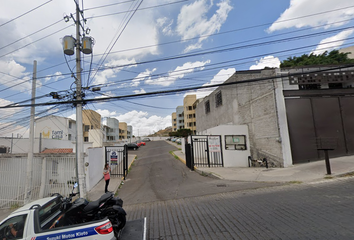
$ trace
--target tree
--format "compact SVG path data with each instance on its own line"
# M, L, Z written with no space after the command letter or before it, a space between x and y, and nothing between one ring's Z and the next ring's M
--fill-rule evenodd
M317 55L312 53L308 55L304 54L302 56L298 57L290 57L286 60L282 61L280 68L293 67L301 66L318 65L323 65L344 64L349 64L354 63L354 59L349 59L348 56L349 53L341 53L340 54L338 50L334 50L328 53L327 51L321 54Z
M170 131L169 136L182 137L186 137L192 134L192 131L189 129L179 129L175 132L171 132Z

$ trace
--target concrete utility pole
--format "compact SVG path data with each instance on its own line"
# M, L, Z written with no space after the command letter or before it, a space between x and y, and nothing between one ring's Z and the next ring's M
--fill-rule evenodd
M34 61L33 66L33 70L32 91L32 97L31 104L32 104L31 108L30 125L29 140L30 140L28 156L27 161L27 175L25 189L25 196L24 200L25 204L30 202L31 198L32 186L33 164L34 141L34 124L35 108L34 103L35 105L36 85L36 77L37 65L37 61Z
M76 56L76 100L78 101L76 107L76 113L77 133L77 137L76 141L77 145L76 147L77 165L78 183L79 185L80 197L86 198L86 186L84 166L83 142L83 137L82 114L82 104L81 99L82 101L81 84L82 86L81 79L81 51L80 46L81 48L80 23L80 15L79 2L80 1L76 0Z

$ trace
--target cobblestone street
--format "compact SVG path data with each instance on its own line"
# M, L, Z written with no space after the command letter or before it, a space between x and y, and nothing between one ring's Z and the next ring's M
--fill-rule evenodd
M354 178L346 179L331 181L325 181L321 183L301 185L293 185L259 189L255 190L246 190L173 200L161 201L142 204L126 205L125 208L128 213L128 219L135 219L147 217L147 239L353 239L354 235L353 223L354 219Z

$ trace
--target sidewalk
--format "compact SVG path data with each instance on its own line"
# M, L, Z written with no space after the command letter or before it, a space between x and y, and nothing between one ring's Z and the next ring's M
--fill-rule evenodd
M97 200L98 199L104 194L105 184L105 180L102 178L100 182L89 191L87 195L88 195L88 200L93 201ZM121 177L115 176L111 176L110 182L108 188L108 190L114 193L117 191L123 180L123 178ZM128 155L128 170L134 161L136 157L136 155Z
M343 176L347 174L354 174L354 156L345 156L347 157L329 158L332 175L327 175L325 160L322 160L308 163L298 164L285 168L268 168L268 169L260 167L225 167L203 168L196 168L195 171L201 174L210 176L221 179L241 181L251 181L274 182L311 182ZM180 150L174 151L174 155L178 157L185 164L185 154ZM180 149L182 147L172 142L166 141Z
M101 178L103 179L87 193L87 196L88 200L93 201L99 199L104 193L105 186L105 182L103 178ZM111 177L108 189L112 192L115 193L118 189L121 183L123 178L121 177L117 177L111 176ZM15 210L7 209L0 209L0 221L1 221L6 218L9 214L13 212ZM128 155L128 170L136 158L136 155Z

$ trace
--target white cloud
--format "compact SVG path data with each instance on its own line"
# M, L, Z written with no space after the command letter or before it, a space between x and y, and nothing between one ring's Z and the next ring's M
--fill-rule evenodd
M30 89L32 88L31 77L32 79L32 74L27 72L25 67L13 60L9 61L0 61L0 84L2 84L7 87L11 87L11 89L21 91L30 94ZM36 83L37 83L37 87L41 87L41 82L37 80ZM3 74L6 73L8 74Z
M0 110L1 112L2 117L10 118L11 117L15 114L22 111L23 108L4 108ZM0 106L5 106L15 103L1 98L0 98Z
M133 135L138 136L145 136L151 133L153 133L165 128L171 126L172 123L170 115L164 117L155 115L149 116L148 112L137 111L136 110L120 115L118 115L117 118L120 122L125 122L129 125L133 125Z
M168 86L172 84L178 79L183 78L186 74L191 73L198 69L202 70L206 64L210 63L210 59L206 61L202 62L199 61L195 62L188 62L184 64L182 65L184 66L179 66L173 71L169 72L167 76L160 77L156 79L149 79L145 81L146 84L155 85Z
M276 57L272 56L267 56L263 58L262 57L259 61L258 60L256 65L252 65L250 68L250 70L263 69L266 67L273 68L279 68L280 64L280 60Z
M236 71L236 69L234 68L231 68L227 69L223 69L218 72L213 78L211 81L203 85L204 86L214 85L223 83L224 82L232 76ZM212 88L200 89L199 90L191 92L186 93L185 96L188 95L195 94L197 95L197 99L203 98L208 95L217 88L214 88L216 87Z
M293 28L291 27L301 28L306 26L315 27L319 25L328 24L325 28L335 27L343 25L349 22L347 21L342 21L351 18L354 16L354 9L349 7L353 4L352 0L320 0L316 1L298 0L291 0L289 8L285 10L277 20L269 27L268 32L272 32L284 29ZM311 17L301 18L298 17L312 15ZM321 12L329 12L323 14L313 15ZM338 11L332 11L336 9L340 9L342 10ZM295 20L285 21L289 19L293 19ZM341 9L342 8L347 8L345 9Z
M132 82L131 86L135 87L139 86L141 81L147 80L151 80L151 74L157 70L156 68L152 69L153 70L146 69L145 72L140 73L139 75L132 80Z
M139 89L141 90L138 90L132 91L136 94L142 94L147 92L143 89Z
M197 44L192 44L185 49L185 52L202 47L201 42L208 38L200 36L209 35L218 32L223 24L226 20L230 11L232 10L232 6L230 4L230 0L222 0L218 3L216 5L218 8L212 16L208 20L208 15L211 15L213 13L209 13L213 10L213 1L210 1L210 5L207 5L209 1L205 0L199 0L187 5L183 6L178 17L177 23L177 27L176 31L182 38L184 40L192 38L199 37Z
M174 21L170 19L166 18L168 17L165 17L157 19L157 27L159 27L162 31L163 34L167 36L170 36L174 35L172 28L173 23Z
M351 34L353 34L354 30L346 30L341 32L336 35L322 40L317 47L312 53L318 55L322 54L323 53L326 51L331 51L340 47Z

